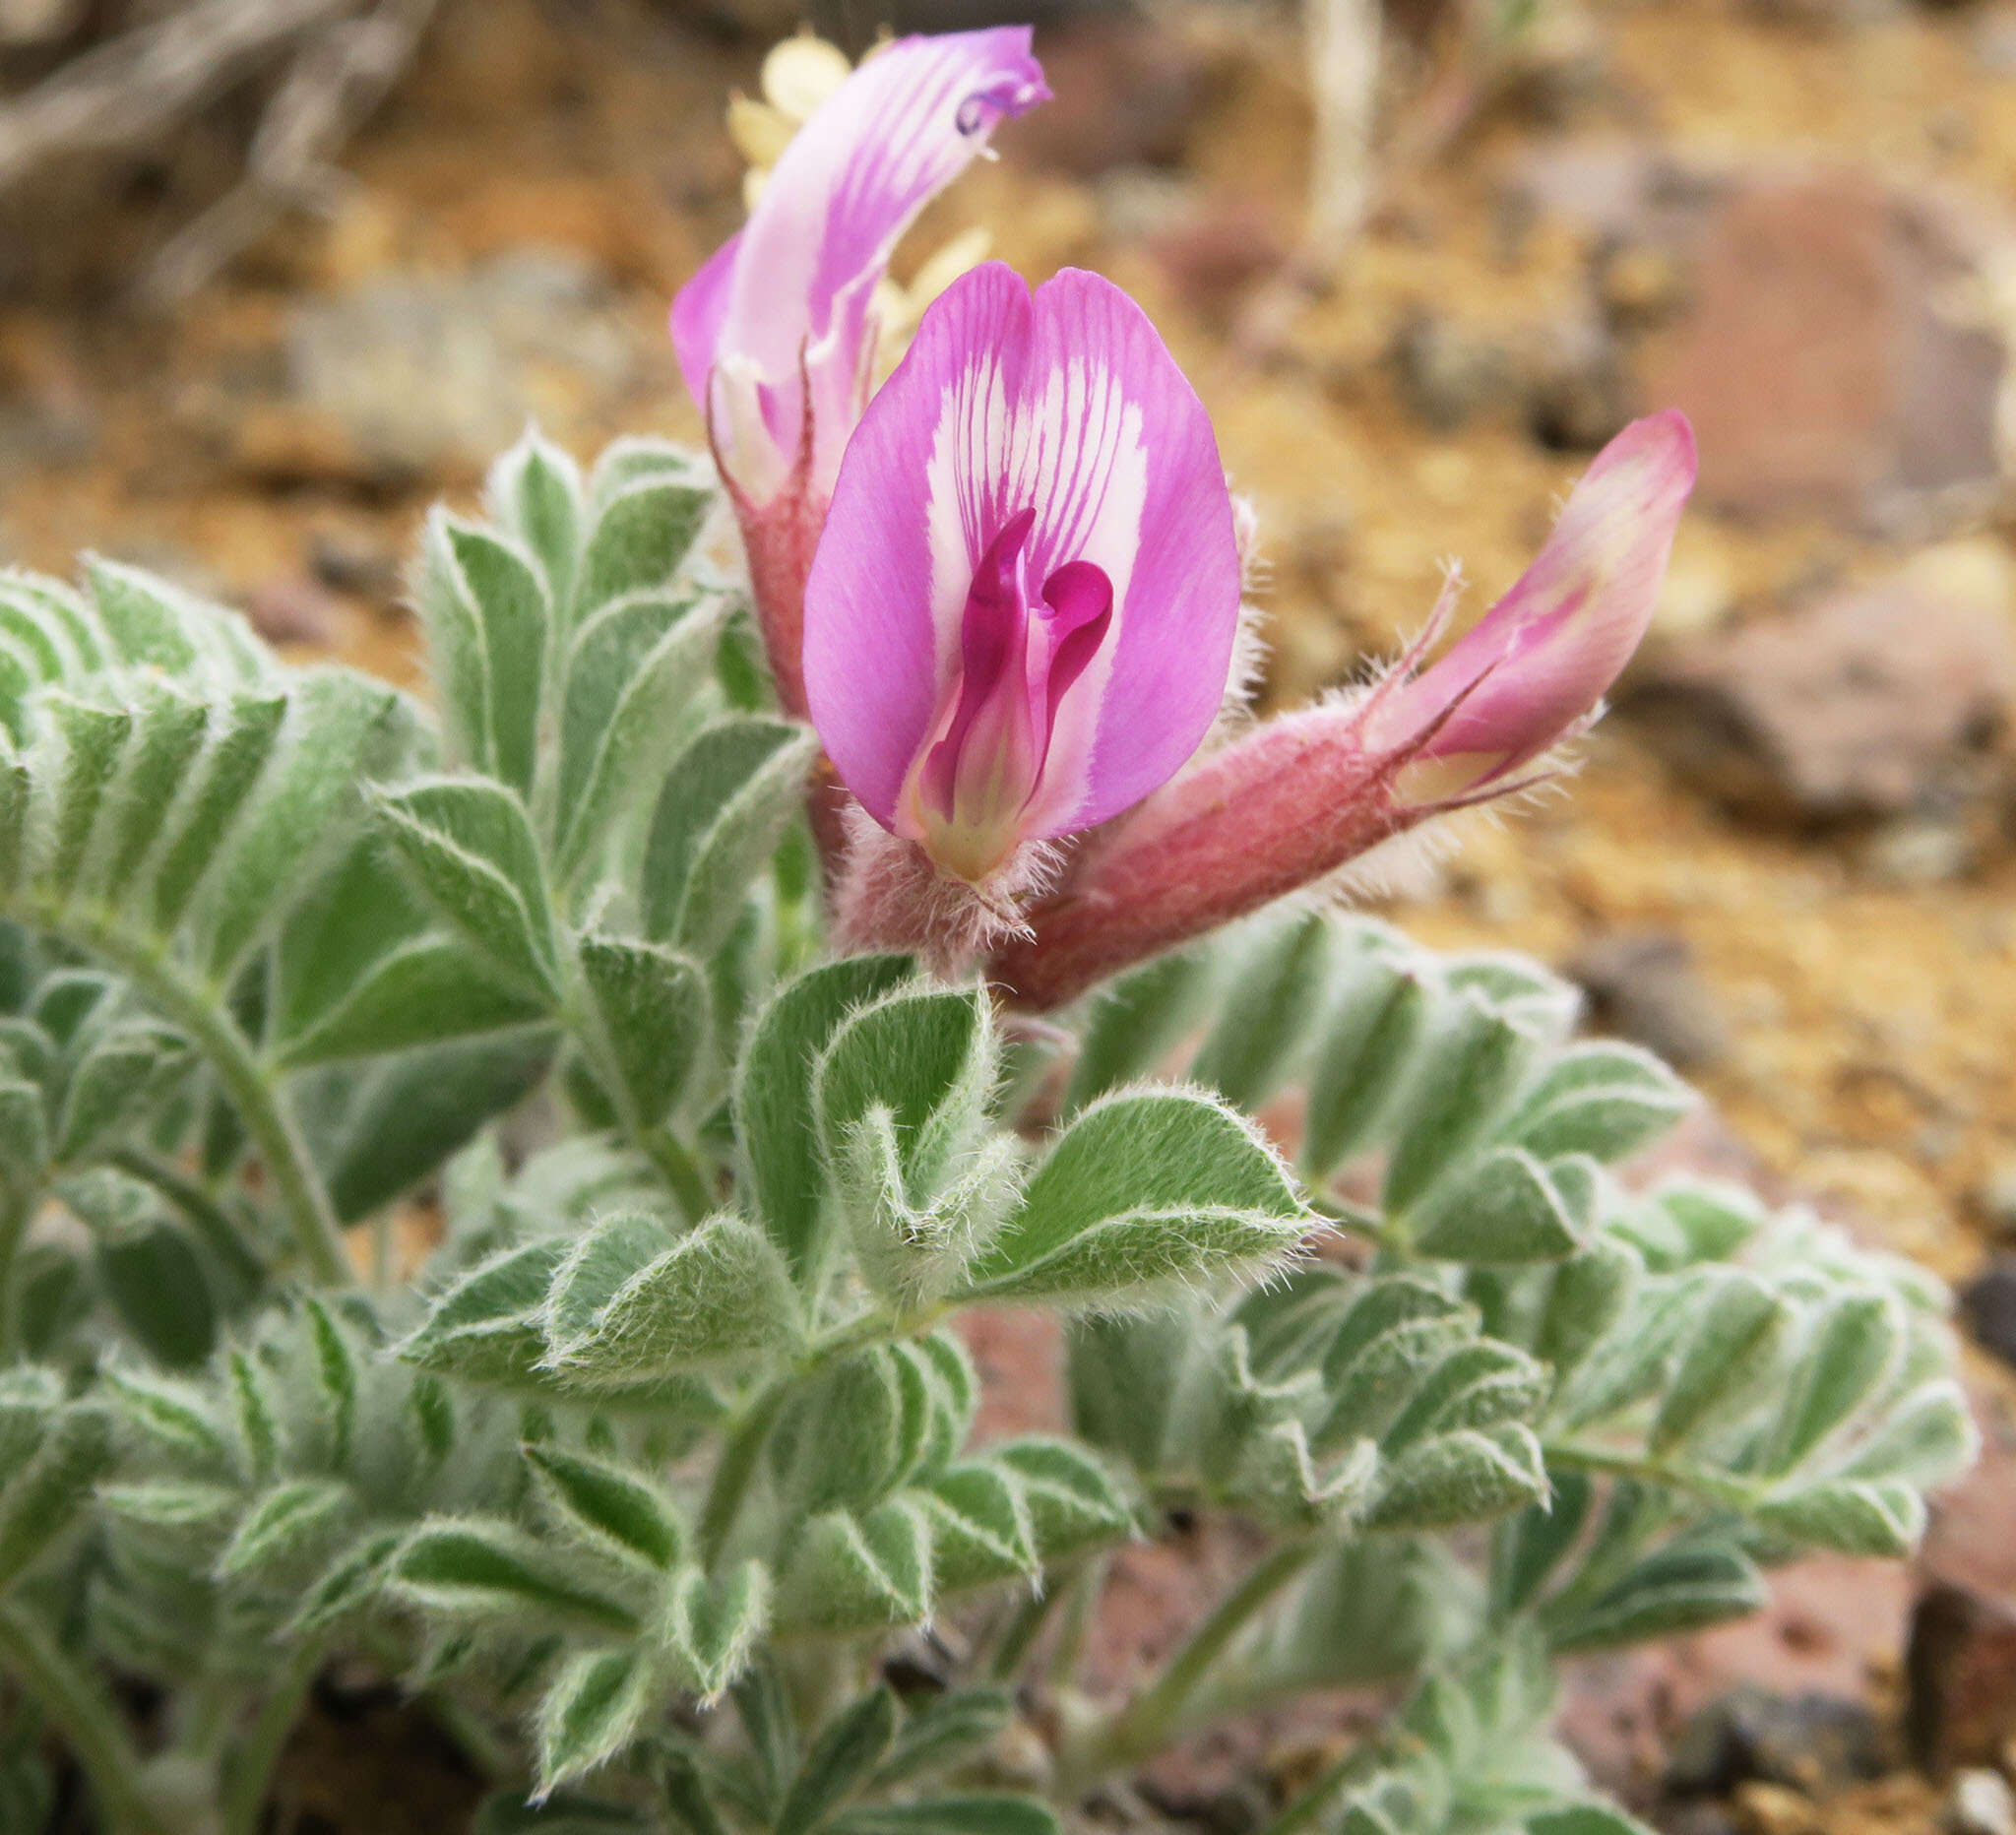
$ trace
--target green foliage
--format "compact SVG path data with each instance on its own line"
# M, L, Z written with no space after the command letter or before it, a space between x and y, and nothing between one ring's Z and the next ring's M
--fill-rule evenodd
M1305 910L1251 921L1102 986L1037 1044L987 989L889 957L830 956L802 808L815 738L766 706L735 595L695 558L718 497L705 464L658 441L621 442L589 474L531 434L492 473L485 521L436 515L414 580L438 713L349 671L285 665L237 618L132 569L93 562L80 587L0 575L0 1667L75 1737L111 1835L252 1825L272 1734L321 1665L341 1655L424 1695L500 1769L481 1835L1052 1835L1084 1790L1205 1720L1306 1689L1381 1687L1409 1705L1315 1786L1301 1820L1346 1835L1628 1835L1548 1737L1553 1657L1659 1636L1755 1609L1770 1566L1806 1549L1899 1555L1974 1443L1935 1283L1794 1213L1695 1180L1644 1187L1627 1166L1693 1099L1647 1053L1575 1036L1571 991L1519 958L1427 953L1386 926ZM1267 1549L1183 1654L1109 1715L1073 1694L1065 1670L1112 1548L1182 1511L1236 1515ZM1006 1432L971 1344L1028 1327L996 1311L1060 1316L1070 1432ZM49 1802L38 1742L0 1742L0 1824L30 1826ZM149 1760L108 1686L116 1674L172 1697ZM914 1693L915 1642L943 1626L947 1686Z

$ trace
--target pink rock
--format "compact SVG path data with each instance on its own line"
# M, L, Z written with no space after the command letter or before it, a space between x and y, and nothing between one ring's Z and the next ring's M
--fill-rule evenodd
M341 605L316 580L300 575L284 575L268 579L251 590L246 608L253 626L272 643L326 648L331 644L341 615Z
M1891 523L1922 495L1956 492L1981 498L1998 479L1994 404L2008 356L1994 331L1956 317L1950 300L1979 254L1959 214L1924 195L1894 192L1866 173L1844 171L1737 187L1709 217L1693 272L1693 301L1670 347L1648 365L1649 396L1687 411L1701 439L1701 500L1749 515L1817 508L1846 522Z
M1975 789L2016 694L2016 635L2012 635L2006 580L1972 566L1960 550L1936 550L1869 586L1828 597L1768 620L1675 645L1647 658L1621 701L1676 768L1716 797L1742 811L1795 821L1900 814Z
M2011 226L1985 210L1933 189L1907 189L1866 168L1837 167L1721 170L1689 166L1642 145L1594 143L1552 150L1530 160L1511 191L1515 206L1583 221L1606 248L1646 246L1680 258L1682 305L1669 330L1643 342L1635 366L1641 402L1683 409L1700 439L1700 503L1754 517L1817 511L1849 526L1914 531L1964 519L1990 503L2001 482L1995 405L2010 362L2004 340L1968 301L1982 296L1984 265L2011 237Z
M978 1444L1025 1433L1068 1432L1070 1413L1065 1384L1063 1327L1058 1317L1033 1309L975 1307L961 1312L955 1324L967 1343L980 1379L981 1401L972 1435Z
M1929 1529L1918 1562L1924 1586L1914 1611L1906 1666L1905 1733L1915 1760L1938 1774L1964 1764L2003 1763L2016 1733L2016 1543L2009 1535L2016 1489L2016 1390L2005 1375L1979 1364L1968 1380L1974 1412L1982 1429L1982 1454L1977 1466L1933 1498Z
M1206 60L1200 50L1149 21L1125 17L1125 9L1109 8L1062 23L1044 32L1040 53L1054 100L1020 123L1013 158L1083 178L1125 165L1173 166L1183 155L1207 78Z
M1670 1740L1691 1716L1717 1698L1743 1684L1789 1696L1810 1693L1857 1698L1866 1693L1872 1674L1893 1669L1904 1648L1915 1584L1907 1568L1827 1554L1776 1571L1771 1577L1771 1604L1749 1618L1635 1650L1578 1661L1566 1673L1560 1733L1602 1784L1626 1795L1642 1796L1662 1769Z

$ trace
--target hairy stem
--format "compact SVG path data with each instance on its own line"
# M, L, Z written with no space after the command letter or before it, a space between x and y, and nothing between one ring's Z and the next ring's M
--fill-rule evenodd
M1687 1465L1607 1449L1571 1440L1543 1442L1546 1463L1632 1480L1646 1486L1675 1490L1715 1507L1742 1509L1754 1500L1754 1488L1729 1477Z
M28 1194L9 1189L0 1194L0 1353L11 1355L15 1348L18 1328L14 1306L13 1278L19 1250L32 1214L33 1204Z
M262 1814L280 1759L325 1654L319 1640L311 1640L296 1651L266 1697L245 1740L231 1759L222 1804L222 1835L258 1835Z
M353 1279L339 1220L280 1087L226 1010L220 990L184 973L154 942L132 936L106 915L32 899L18 916L32 926L80 944L120 971L165 1018L185 1032L212 1068L250 1136L275 1189L304 1262L319 1283L347 1286Z
M60 1733L85 1775L106 1835L175 1835L161 1811L149 1801L141 1785L142 1764L125 1729L101 1688L16 1607L0 1605L0 1664L10 1671Z
M1003 1620L993 1649L986 1661L984 1672L990 1680L1002 1683L1012 1682L1030 1654L1062 1589L1053 1586L1033 1591L1016 1605Z
M181 1212L210 1248L249 1286L256 1289L266 1278L265 1260L224 1207L198 1181L171 1163L139 1147L118 1147L107 1156L111 1164L167 1197Z
M704 1563L711 1564L719 1558L754 1475L763 1446L794 1385L812 1375L830 1361L852 1351L920 1332L936 1321L937 1310L901 1316L878 1310L859 1315L814 1339L793 1366L770 1380L745 1404L728 1432L704 1505L699 1526L699 1552Z
M1216 1606L1150 1686L1137 1695L1075 1754L1067 1754L1059 1770L1076 1784L1088 1784L1107 1772L1135 1765L1158 1751L1180 1730L1185 1709L1208 1673L1256 1614L1313 1559L1318 1545L1313 1536L1284 1543L1252 1568L1241 1582Z
M699 1552L703 1563L712 1566L720 1557L754 1476L764 1446L789 1393L792 1378L788 1375L773 1379L750 1400L727 1435L703 1507L699 1525Z
M686 1214L690 1222L699 1223L716 1208L716 1199L708 1183L697 1155L667 1127L661 1127L641 1136L639 1145L664 1179L675 1201Z
M617 1061L613 1044L583 982L579 962L571 959L565 972L571 988L561 1010L565 1025L586 1053L613 1108L625 1141L652 1164L689 1224L699 1225L716 1207L716 1198L697 1154L667 1124L648 1125L641 1116Z

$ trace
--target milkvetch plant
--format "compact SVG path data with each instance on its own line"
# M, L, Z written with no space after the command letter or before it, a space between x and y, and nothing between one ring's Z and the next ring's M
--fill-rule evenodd
M493 471L485 516L435 515L412 579L431 667L425 704L347 670L283 663L233 614L106 561L72 584L0 575L0 1823L36 1829L69 1763L108 1835L252 1835L316 1677L341 1660L399 1681L491 1782L482 1834L1042 1835L1199 1728L1302 1690L1379 1687L1392 1718L1279 1808L1277 1829L1614 1835L1635 1825L1599 1802L1549 1729L1556 1661L1753 1611L1771 1566L1813 1549L1901 1556L1973 1441L1936 1282L1813 1221L1718 1184L1628 1171L1694 1100L1649 1053L1578 1035L1572 990L1516 956L1434 953L1312 895L1377 842L1526 781L1587 720L1642 630L1693 465L1683 422L1642 421L1594 464L1530 572L1465 639L1330 704L1257 725L1237 707L1238 529L1204 414L1140 311L1091 275L1025 285L987 267L949 287L881 393L838 397L860 423L817 511L800 676L766 668L786 629L709 546L724 493L747 535L756 485L659 441L619 442L588 473L533 435ZM1076 1666L1113 1562L1197 1512L1246 1523L1261 1552L1127 1693L1089 1695ZM806 129L885 65L847 145L941 118L978 133L1040 85L1019 33L888 49L808 112ZM1060 1321L1068 1432L981 1437L968 1321L1002 1306ZM799 377L718 361L717 402L751 386L756 426L806 445L817 314L801 333ZM756 206L792 209L787 148ZM904 99L914 70L938 71L923 117Z

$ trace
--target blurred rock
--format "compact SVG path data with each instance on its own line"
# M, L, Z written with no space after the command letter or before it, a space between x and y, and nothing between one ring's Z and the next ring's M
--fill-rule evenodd
M1939 1581L1925 1590L1914 1614L1906 1664L1905 1734L1914 1761L1938 1776L1959 1765L1996 1761L2016 1729L2016 1614L2001 1600L1953 1583Z
M1695 1069L1716 1062L1728 1052L1728 1035L1711 993L1697 972L1692 950L1685 938L1668 932L1624 932L1599 939L1570 961L1565 972L1587 994L1592 1028L1645 1045L1679 1070Z
M45 398L0 404L0 473L10 468L77 465L92 458L97 448L99 431L96 418L83 403Z
M1504 344L1473 332L1440 315L1422 309L1407 317L1396 334L1390 354L1394 373L1409 407L1429 428L1450 433L1476 418L1512 416L1523 397L1519 360Z
M962 1312L957 1321L980 1379L980 1403L971 1435L975 1445L1028 1432L1054 1433L1069 1431L1070 1410L1064 1375L1065 1353L1062 1323L1057 1318L1030 1309L976 1307Z
M331 594L315 579L298 575L286 575L261 582L247 595L246 611L253 625L267 641L280 645L328 646L335 632L341 609Z
M1248 1835L1269 1823L1275 1806L1262 1779L1242 1776L1220 1788L1199 1790L1185 1788L1189 1780L1168 1781L1158 1775L1143 1780L1140 1793L1150 1805L1174 1820L1209 1835Z
M1115 167L1092 181L1102 236L1118 243L1150 242L1179 232L1195 219L1200 208L1195 184L1181 174L1151 166L1136 164Z
M2005 1362L2016 1368L2016 1255L1998 1254L1986 1269L1959 1291L1960 1313L1976 1343Z
M76 344L58 328L17 318L0 329L0 472L16 467L36 468L77 464L92 458L99 445L100 427L90 375Z
M196 401L188 417L219 442L235 470L259 478L311 479L371 488L401 488L420 480L472 475L536 418L560 434L618 405L640 371L636 336L612 305L595 267L570 251L532 247L481 260L460 276L384 276L297 308L286 330L274 382L255 392L230 387Z
M1667 1791L1677 1797L1727 1797L1742 1785L1761 1782L1809 1792L1881 1775L1888 1761L1881 1727L1872 1711L1860 1702L1817 1692L1784 1696L1742 1685L1711 1703L1690 1721L1673 1747L1665 1780Z
M308 564L317 581L335 591L368 599L387 601L396 598L400 592L402 557L396 549L370 538L346 532L323 531L311 538Z
M1657 1825L1664 1835L1743 1835L1742 1828L1724 1804L1706 1802L1693 1802L1663 1810Z
M1979 864L1980 851L1967 823L1947 815L1907 815L1883 823L1868 836L1858 854L1858 864L1868 877L1886 885L1918 888L1953 883L1968 877Z
M1604 323L1592 317L1574 316L1557 321L1538 334L1528 362L1527 416L1533 433L1546 447L1560 451L1593 452L1607 442L1631 417L1632 387L1620 348Z
M1975 23L1971 35L1971 46L1975 60L1987 73L1994 76L2016 75L2016 6L2003 5L1986 10Z
M1928 188L1909 188L1858 167L1699 170L1638 146L1599 144L1549 150L1527 160L1510 192L1518 208L1580 220L1599 239L1591 292L1615 326L1642 334L1632 366L1636 401L1685 409L1701 440L1700 501L1757 517L1811 511L1885 533L1918 533L1971 517L1992 502L2003 480L1996 433L1998 405L2011 365L1995 281L2016 241L2016 225L1991 212Z
M1955 1776L1942 1811L1941 1823L1947 1835L2016 1835L2016 1795L2001 1774L1988 1768L1972 1768Z
M1995 408L2009 357L1997 329L1956 306L1984 250L1984 237L1954 209L1929 195L1895 191L1861 172L1741 184L1711 214L1694 266L1691 302L1669 347L1648 365L1647 396L1685 409L1694 422L1702 450L1701 500L1752 515L1815 508L1845 521L1891 527L1944 496L1977 507L1999 483Z
M1207 58L1182 35L1121 7L1088 8L1045 33L1040 56L1054 99L1017 121L1012 142L1016 159L1085 178L1124 165L1172 166L1181 159L1204 89Z
M1976 1195L1976 1204L1984 1220L1997 1234L2016 1237L2016 1153L2001 1159L1991 1166L1980 1183Z
M1917 1564L1925 1581L2011 1607L2011 1627L2016 1627L2016 1538L2010 1535L2009 1499L2016 1494L2016 1406L2012 1406L2012 1385L1984 1358L1965 1378L1970 1407L1980 1431L1980 1457L1971 1469L1941 1488L1933 1499L1930 1519ZM2005 1704L2009 1722L2006 1732L2016 1736L2016 1688ZM2016 1629L2011 1630L2011 1678L2016 1686ZM1991 1748L1983 1746L1984 1755L1994 1756ZM1919 1641L1915 1624L1912 1641Z
M1992 551L1960 544L1928 552L1872 585L1828 597L1734 632L1675 643L1650 654L1620 699L1674 768L1707 792L1743 813L1796 822L1895 814L1951 806L1978 789L2016 692L2016 636L2011 636L2009 566Z
M23 45L47 43L68 35L82 20L86 11L86 0L0 0L0 45Z
M1606 317L1614 328L1627 331L1642 330L1665 321L1683 303L1686 292L1685 269L1672 249L1654 243L1611 239L1601 244L1595 258L1594 277L1596 293Z
M1661 1774L1681 1729L1731 1694L1759 1693L1781 1702L1813 1696L1854 1705L1875 1671L1895 1665L1904 1646L1916 1584L1903 1566L1823 1554L1774 1571L1770 1604L1760 1613L1739 1620L1626 1651L1576 1660L1565 1672L1560 1726L1563 1737L1606 1789L1632 1791Z
M1736 567L1723 542L1718 525L1702 517L1683 521L1660 591L1652 634L1655 643L1697 637L1723 625L1735 610L1737 601Z
M1226 326L1249 289L1282 268L1290 252L1257 207L1224 202L1165 227L1151 239L1151 250L1174 291L1206 322Z
M1503 203L1517 217L1544 216L1566 219L1595 233L1599 276L1606 249L1662 250L1672 254L1682 285L1708 214L1727 193L1727 176L1691 165L1663 150L1629 139L1590 138L1544 143L1521 158L1506 187Z
M1555 450L1590 451L1602 446L1631 415L1631 385L1618 346L1604 323L1593 315L1576 314L1500 333L1480 331L1428 309L1418 308L1402 321L1388 352L1393 373L1408 407L1428 428L1447 434L1478 420L1517 428Z

